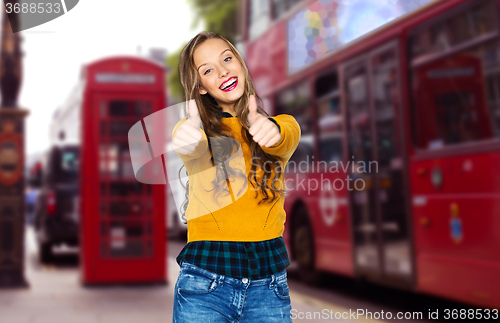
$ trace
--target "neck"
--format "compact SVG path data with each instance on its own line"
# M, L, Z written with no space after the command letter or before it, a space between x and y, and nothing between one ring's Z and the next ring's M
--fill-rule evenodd
M219 105L222 109L223 112L225 112L229 113L234 116L236 115L236 113L234 109L234 104L230 106L224 105L220 105L219 103Z

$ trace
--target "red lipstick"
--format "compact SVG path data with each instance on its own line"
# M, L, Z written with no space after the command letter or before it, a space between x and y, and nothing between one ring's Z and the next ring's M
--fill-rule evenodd
M238 82L238 81L237 77L232 77L228 79L228 80L221 84L220 89L225 92L228 92L232 90L237 86ZM228 88L223 89L226 85L231 83L234 82L230 87ZM234 78L234 81L233 80Z

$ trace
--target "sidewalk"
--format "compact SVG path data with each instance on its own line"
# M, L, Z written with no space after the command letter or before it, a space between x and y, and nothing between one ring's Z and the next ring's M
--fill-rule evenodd
M66 266L40 265L36 250L34 233L31 227L26 230L25 276L30 286L30 289L8 290L0 290L0 323L154 323L172 323L173 288L177 279L179 268L172 255L168 260L168 285L126 286L83 287L79 281L79 272L77 266ZM301 312L316 311L327 308L339 311L346 309L337 306L297 292L291 286L292 308L296 311ZM331 319L294 319L294 322L331 322ZM351 322L347 320L336 320L336 322Z
M133 323L163 323L172 322L173 287L177 278L179 268L175 261L168 261L169 284L165 286L142 286L138 287L122 286L98 287L86 288L79 283L78 269L74 267L66 268L40 267L37 259L35 242L32 229L30 227L26 232L25 276L30 286L30 289L8 290L0 290L0 323Z

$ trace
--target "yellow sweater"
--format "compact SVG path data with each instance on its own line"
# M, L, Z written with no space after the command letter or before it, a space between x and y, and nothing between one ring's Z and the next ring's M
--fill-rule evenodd
M255 188L248 180L252 165L250 149L241 136L241 125L237 117L230 117L220 119L233 130L234 137L239 143L239 150L233 149L233 156L225 163L234 169L239 169L244 172L247 178L246 185L244 178L233 176L229 177L230 184L223 186L231 192L224 196L224 192L215 198L213 194L215 190L213 182L215 178L216 171L211 162L212 155L208 148L208 143L206 133L201 129L203 138L194 152L190 155L177 154L183 161L189 176L189 203L186 212L188 231L188 242L205 240L218 241L260 241L272 239L282 236L286 219L284 208L285 197L283 195L272 203L264 202L258 205L259 201L264 197L259 187ZM280 157L283 172L290 158L298 146L301 135L301 130L299 125L292 115L282 114L272 118L279 124L281 131L281 141L270 147L261 147L265 152ZM284 189L284 177L274 182L277 188ZM264 171L257 166L257 180L259 183ZM173 129L172 138L178 128L186 119L182 118ZM267 185L271 186L275 175L274 171ZM215 140L221 140L221 138L211 138L211 143Z

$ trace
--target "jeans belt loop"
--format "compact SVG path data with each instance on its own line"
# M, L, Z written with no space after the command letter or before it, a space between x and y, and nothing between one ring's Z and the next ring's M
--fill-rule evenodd
M225 275L224 277L224 275L220 275L218 279L218 285L221 286L223 285Z
M269 285L269 289L274 289L275 274L274 274L270 277L272 278L271 281Z

